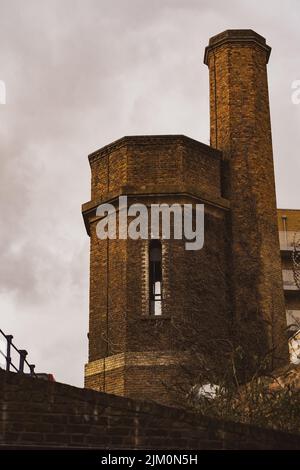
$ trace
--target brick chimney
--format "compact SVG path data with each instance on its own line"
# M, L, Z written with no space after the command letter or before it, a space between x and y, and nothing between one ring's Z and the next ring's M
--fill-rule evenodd
M276 211L276 202L271 131L267 75L267 65L271 50L263 37L251 30L227 30L211 38L205 50L204 62L209 67L210 87L210 132L211 146L223 151L223 196L229 199L231 206L229 226L229 237L231 245L232 303L237 324L241 325L250 334L249 344L259 344L265 352L274 350L271 365L276 366L287 360L286 321Z

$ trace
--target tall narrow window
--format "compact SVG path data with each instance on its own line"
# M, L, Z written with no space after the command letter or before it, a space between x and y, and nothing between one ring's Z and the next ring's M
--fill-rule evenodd
M150 315L162 315L162 246L160 240L151 240L149 248L149 282L150 304Z

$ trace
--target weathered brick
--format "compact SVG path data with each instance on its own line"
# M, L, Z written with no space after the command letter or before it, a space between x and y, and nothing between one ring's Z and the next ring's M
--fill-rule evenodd
M1 433L1 446L16 446L20 448L30 448L47 447L55 449L79 447L105 449L203 449L300 449L300 436L236 423L232 423L189 413L183 410L164 406L153 403L129 399L55 383L46 401L44 410L40 411L40 423L34 423L33 429L31 420L34 413L29 409L22 414L18 414L18 420L12 421L15 412L8 410L0 413ZM11 385L16 385L27 391L33 386L37 392L43 388L42 382L28 377L21 380L19 375L0 370L0 389L9 393ZM67 421L72 422L71 418L76 416L76 424L64 426L61 423L66 421L66 415L52 412L57 394L64 397L69 416ZM78 404L86 404L90 420L85 415L77 415ZM52 432L46 423L51 417ZM92 421L95 414L101 417L98 421ZM0 403L5 405L5 397L1 396Z

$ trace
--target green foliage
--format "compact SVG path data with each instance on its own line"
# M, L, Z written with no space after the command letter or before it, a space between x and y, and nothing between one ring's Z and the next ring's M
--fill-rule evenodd
M189 394L188 404L192 409L205 415L215 417L221 419L256 425L263 427L268 427L279 430L300 433L300 390L292 384L288 382L287 377L283 371L279 379L271 375L268 376L263 366L257 370L261 372L253 375L251 380L244 384L239 384L235 373L229 374L228 370L214 387L208 387L213 392L209 393L203 391L203 387L194 388L192 393Z

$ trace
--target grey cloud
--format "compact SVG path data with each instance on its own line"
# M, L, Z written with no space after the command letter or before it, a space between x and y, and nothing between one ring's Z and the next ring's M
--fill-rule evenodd
M80 205L89 199L90 174L87 158L88 153L125 134L183 133L205 142L209 140L208 89L208 72L202 62L204 49L210 36L228 28L253 28L266 37L273 49L269 67L270 89L278 200L280 206L299 207L299 160L297 152L300 145L300 106L291 105L290 94L291 81L300 78L299 62L300 42L299 22L300 6L297 1L284 2L273 0L262 1L136 0L42 0L0 0L0 79L6 80L8 105L0 106L0 205L1 213L0 236L0 327L14 335L17 343L28 350L38 369L53 372L59 380L80 385L83 379L83 365L87 356L89 243L80 214Z

